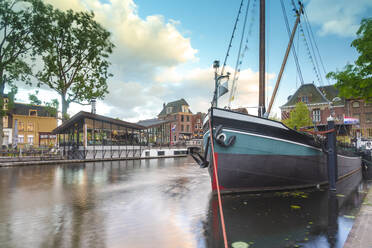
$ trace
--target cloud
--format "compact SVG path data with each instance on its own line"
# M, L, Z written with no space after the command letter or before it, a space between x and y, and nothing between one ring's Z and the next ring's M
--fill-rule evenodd
M182 65L183 63L197 61L197 50L192 47L190 39L186 37L179 31L180 21L172 19L166 20L162 15L154 14L141 18L138 13L138 8L133 0L113 0L103 3L97 0L45 0L50 4L63 10L71 9L79 11L90 10L94 12L96 20L112 33L112 40L116 47L110 59L111 65L110 70L114 76L108 80L108 88L110 93L106 96L104 102L98 100L97 112L102 114L98 108L102 107L104 113L114 117L118 117L129 121L154 117L162 108L163 100L172 95L170 88L156 82L155 77L159 71L169 68L173 68Z
M310 0L306 8L307 12L310 22L320 26L320 35L335 34L343 37L354 36L360 25L361 17L370 15L372 6L372 1L368 0L356 0L352 1L348 0L340 0L336 1L332 0Z
M160 71L155 77L156 81L166 87L172 93L173 101L183 97L187 100L190 105L193 112L206 112L210 106L210 103L212 99L214 87L214 71L212 67L208 68L196 68L186 71L178 71L177 68L170 68ZM233 102L232 100L232 108L243 107L256 107L258 104L258 72L256 72L251 69L247 69L241 71L237 85L237 92ZM229 91L227 94L221 97L219 106L222 107L227 106L230 93ZM267 74L267 79L271 80L276 76L273 74ZM227 71L234 73L233 68L227 67ZM229 80L229 87L231 91L232 80Z

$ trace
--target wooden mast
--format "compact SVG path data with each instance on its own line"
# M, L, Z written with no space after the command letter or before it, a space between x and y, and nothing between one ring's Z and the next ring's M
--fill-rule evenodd
M260 30L259 43L260 41L259 50L259 99L258 112L258 116L262 117L266 111L265 108L265 0L260 0Z

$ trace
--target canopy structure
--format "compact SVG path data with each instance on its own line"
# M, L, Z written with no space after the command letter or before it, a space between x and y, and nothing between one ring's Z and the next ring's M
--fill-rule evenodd
M164 145L169 144L170 124L166 121L158 121L138 123L132 123L87 112L81 111L65 122L60 126L53 130L53 134L57 134L59 147L69 156L73 158L109 158L125 156L128 157L140 157L143 148L152 145Z

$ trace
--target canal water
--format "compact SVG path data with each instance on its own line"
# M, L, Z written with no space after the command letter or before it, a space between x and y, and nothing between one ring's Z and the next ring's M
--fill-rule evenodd
M219 217L217 199L211 195L210 181L207 169L201 169L189 158L170 158L155 160L98 162L81 164L0 168L0 248L37 247L106 247L110 248L123 247L162 247L166 248L201 247L223 247ZM368 184L361 180L359 173L337 184L337 192L333 193L320 189L310 191L255 194L228 195L223 197L223 203L228 242L233 247L321 247L342 247L352 226L355 217L368 189Z

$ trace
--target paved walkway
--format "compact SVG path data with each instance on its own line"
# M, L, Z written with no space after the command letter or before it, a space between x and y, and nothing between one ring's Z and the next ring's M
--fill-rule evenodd
M345 243L344 248L372 248L372 187L368 193L359 212L351 230Z

